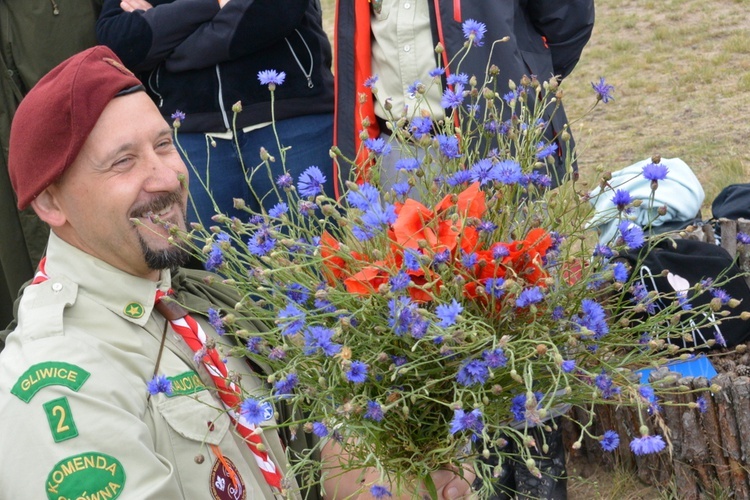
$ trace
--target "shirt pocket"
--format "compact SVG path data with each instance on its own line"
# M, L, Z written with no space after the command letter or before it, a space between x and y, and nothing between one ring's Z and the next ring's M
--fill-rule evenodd
M229 429L230 420L223 410L217 407L217 403L210 395L209 391L201 391L193 395L176 397L167 399L158 405L158 410L170 427L170 432L174 432L182 438L192 441L196 441L216 445L220 444Z

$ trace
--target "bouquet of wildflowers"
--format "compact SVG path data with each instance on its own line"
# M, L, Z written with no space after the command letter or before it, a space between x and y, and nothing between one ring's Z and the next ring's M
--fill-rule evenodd
M295 180L274 163L277 196L283 200L266 213L249 213L244 221L217 214L211 227L196 225L190 236L209 268L221 275L244 297L230 318L211 311L215 326L240 338L243 345L231 354L247 356L269 369L270 392L266 398L247 397L240 409L250 422L261 422L266 405L284 401L299 418L277 424L339 442L351 458L348 468L377 468L382 478L370 487L375 496L387 496L405 484L440 468L470 463L484 482L479 496L487 496L496 470L480 459L492 453L505 460L504 444L515 441L514 453L534 474L539 472L531 450L546 446L531 439L530 428L554 425L551 418L574 406L586 409L591 418L580 422L581 438L589 433L595 404L628 404L656 410L660 387L642 386L634 372L691 353L680 344L685 324L705 325L734 304L728 297L702 307L690 305L695 296L720 290L721 280L669 293L649 292L631 278L631 267L617 256L622 252L653 244L628 217L633 201L601 182L616 200L619 234L607 245L601 245L586 227L592 209L573 176L552 191L546 169L558 146L545 140L546 116L555 112L562 95L556 84L523 77L505 96L496 94L497 68L490 68L485 82L461 73L458 63L443 94L443 103L452 113L437 124L428 116L389 116L392 140L422 152L397 163L404 180L386 188L378 183L378 166L394 145L381 139L366 139L365 162L344 158L332 147L334 161L351 164L359 177L339 180L347 192L339 201L323 190L324 174L313 165ZM639 454L660 452L668 444L661 435L649 435L645 425L629 446ZM483 36L482 24L468 20L466 52ZM611 430L597 437L606 451L617 448L620 436ZM240 328L239 316L265 323L267 330L253 333ZM608 102L613 89L602 80L593 86L598 101ZM657 160L646 171L655 190L664 173ZM270 70L259 75L273 90L284 78ZM265 154L255 170L271 172L271 158ZM434 71L429 85L439 85L444 68ZM308 456L296 466L308 467Z

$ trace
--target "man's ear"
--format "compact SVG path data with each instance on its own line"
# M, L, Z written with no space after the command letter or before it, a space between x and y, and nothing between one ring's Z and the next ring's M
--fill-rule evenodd
M67 219L52 190L51 185L31 201L31 206L42 221L46 222L51 227L59 227L65 224Z

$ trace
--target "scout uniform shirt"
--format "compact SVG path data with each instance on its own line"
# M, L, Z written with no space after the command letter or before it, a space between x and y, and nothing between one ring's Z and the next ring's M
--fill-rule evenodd
M169 289L170 271L162 271L160 284L124 273L50 235L46 267L47 281L27 287L18 308L18 327L9 336L0 360L0 498L7 499L181 499L272 499L277 497L263 477L250 449L235 433L206 370L194 361L194 354L153 307L156 288ZM229 358L226 363L228 371L238 375L245 394L263 395L263 387L243 359ZM276 432L269 430L261 435L268 452L291 490L297 487L286 472L287 464ZM172 381L172 394L159 393L150 397L146 386L156 371ZM222 342L204 319L195 316L208 336ZM166 327L165 345L157 368L161 340Z

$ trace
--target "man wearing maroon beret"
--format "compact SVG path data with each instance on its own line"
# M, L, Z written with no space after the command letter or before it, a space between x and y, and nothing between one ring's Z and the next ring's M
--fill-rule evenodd
M244 418L239 405L246 396L265 397L268 390L243 359L227 355L230 339L221 338L205 318L186 310L205 312L219 303L237 303L230 289L198 285L209 273L187 274L178 268L188 254L168 239L173 228L184 230L187 199L187 170L173 143L172 131L138 81L107 47L98 46L67 59L42 79L21 103L11 129L9 171L20 209L30 205L51 230L47 253L32 284L26 288L18 306L17 328L8 336L5 350L0 355L0 421L13 424L0 427L0 498L257 499L302 498L300 487L311 490L308 498L319 497L314 485L298 485L288 465L278 432L261 430L277 418L272 405L264 409L265 421L257 427ZM457 498L468 490L467 482L444 470L433 476L443 498ZM350 495L361 487L359 471L335 477L330 499ZM309 447L306 436L298 436L289 447ZM331 445L325 445L323 455L336 464Z

